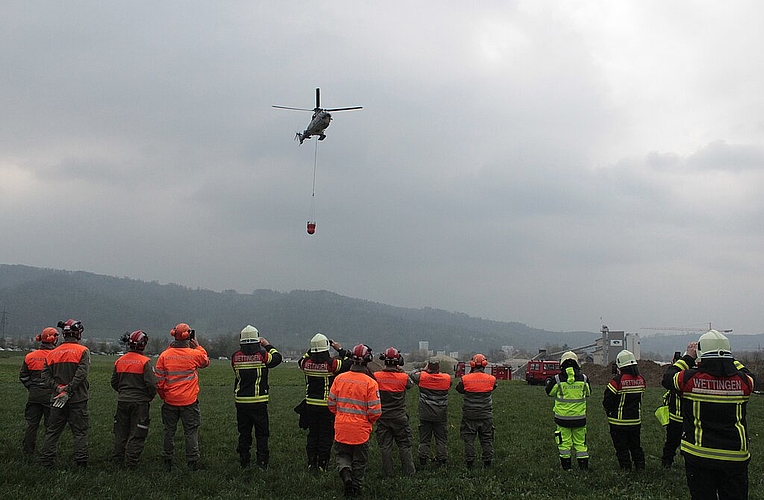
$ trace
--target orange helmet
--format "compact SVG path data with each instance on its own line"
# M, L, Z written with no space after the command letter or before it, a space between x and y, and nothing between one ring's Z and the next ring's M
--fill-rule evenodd
M189 325L185 323L179 323L172 329L170 333L177 340L188 340L192 338L194 334L194 330L190 329Z
M482 354L479 353L474 355L471 359L469 363L471 368L480 367L486 367L488 363L486 357Z
M42 330L42 332L35 337L35 340L47 344L55 344L57 340L59 333L57 329L52 327L47 327Z

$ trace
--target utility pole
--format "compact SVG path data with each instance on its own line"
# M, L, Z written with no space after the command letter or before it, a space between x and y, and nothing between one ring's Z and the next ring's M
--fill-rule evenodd
M0 313L0 342L4 347L5 343L5 337L6 321L6 317L7 317L9 313L4 309Z

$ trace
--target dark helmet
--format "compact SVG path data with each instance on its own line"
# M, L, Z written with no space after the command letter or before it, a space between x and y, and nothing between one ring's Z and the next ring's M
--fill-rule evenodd
M79 320L69 319L66 321L59 321L57 326L62 329L64 337L75 337L80 341L84 328L82 324Z
M388 347L383 353L379 355L379 359L384 361L385 365L390 366L401 366L404 364L404 360L400 352L396 349L392 347Z
M148 342L148 335L141 330L136 330L130 334L127 341L129 349L137 351L144 351L145 348Z
M354 347L352 351L351 358L353 362L361 364L365 364L372 361L373 357L372 350L368 345L363 344L359 344Z

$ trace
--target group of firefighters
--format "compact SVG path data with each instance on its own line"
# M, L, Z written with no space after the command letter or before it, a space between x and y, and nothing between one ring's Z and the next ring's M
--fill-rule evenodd
M683 356L676 355L662 377L662 385L666 390L664 397L669 417L662 423L667 431L662 456L662 467L670 470L678 447L684 458L686 480L692 500L748 499L748 466L751 459L746 414L748 400L754 389L754 375L732 355L729 339L714 329L701 336L697 342L690 342ZM645 455L641 445L641 400L646 387L645 379L640 375L636 358L631 351L621 350L615 360L616 373L605 389L602 404L605 410L617 461L621 469L643 471L645 467ZM586 398L592 394L588 379L581 371L576 353L568 351L561 356L561 373L546 383L546 393L555 399L554 411L557 428L555 433L561 465L564 470L571 470L574 455L581 470L589 469L589 457L586 439Z
M368 459L370 438L375 423L384 476L394 476L393 449L397 445L403 474L414 475L413 437L406 405L406 390L418 385L419 441L417 456L420 469L431 462L436 468L447 464L448 394L453 381L434 358L421 370L405 373L403 355L392 346L378 356L385 368L373 372L368 365L374 358L370 347L362 343L349 350L318 332L298 364L305 377L305 399L294 410L300 414L300 427L308 430L306 449L308 470L318 473L328 469L332 445L345 497L360 495ZM670 469L677 447L681 447L691 498L747 498L749 460L746 405L754 386L753 375L732 356L728 338L713 329L688 345L685 356L675 358L663 377L669 414L662 466ZM150 426L149 405L157 393L163 401L161 412L163 427L162 459L167 472L173 469L174 438L179 420L183 427L187 469L199 469L199 429L201 422L198 370L209 366L209 357L188 324L180 323L171 330L173 341L158 357L155 368L143 353L149 336L139 329L122 338L129 350L116 360L110 384L118 394L114 425L114 462L130 468L137 468ZM27 425L21 449L26 456L34 457L38 428L44 419L45 435L39 458L43 467L54 467L59 439L68 423L73 433L73 460L78 467L88 466L88 392L89 350L80 343L84 329L80 321L70 319L37 334L39 348L26 355L19 376L29 392L25 413ZM250 324L240 331L240 348L230 358L235 377L234 394L239 438L236 450L243 468L250 466L254 431L256 465L265 471L269 463L268 372L282 362L282 355ZM645 456L640 444L641 400L646 387L632 352L623 349L616 358L617 373L606 388L602 401L620 468L645 470ZM563 353L560 374L547 381L546 392L554 401L555 435L562 469L571 470L574 455L580 470L589 469L586 435L586 401L592 390L574 352ZM492 466L494 433L492 394L497 386L495 377L484 370L489 363L483 354L475 354L470 361L471 372L460 377L455 389L464 396L460 429L466 468L474 468L477 456L474 439L480 440L483 467ZM60 328L64 341L57 347ZM429 452L434 437L434 456Z

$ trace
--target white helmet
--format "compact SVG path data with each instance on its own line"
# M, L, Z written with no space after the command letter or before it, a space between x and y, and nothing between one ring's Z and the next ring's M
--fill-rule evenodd
M576 362L577 365L578 363L578 357L575 352L570 351L566 351L562 356L560 360L561 365L564 361L568 360L572 360Z
M310 352L312 353L323 352L328 351L330 346L328 338L324 334L318 333L313 336L310 342Z
M732 358L729 339L726 336L715 330L710 330L699 338L697 346L697 356L702 359L717 358Z
M616 364L619 369L623 368L628 366L637 365L637 361L635 355L630 351L625 349L620 351L616 358Z
M255 327L251 325L247 325L240 333L240 344L248 344L259 343L259 331Z

